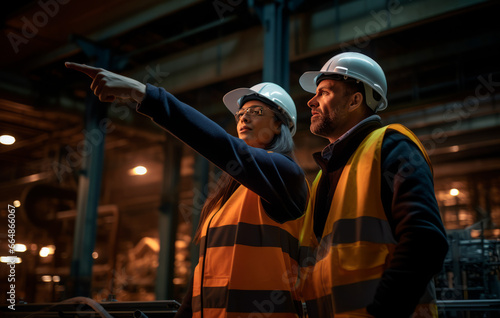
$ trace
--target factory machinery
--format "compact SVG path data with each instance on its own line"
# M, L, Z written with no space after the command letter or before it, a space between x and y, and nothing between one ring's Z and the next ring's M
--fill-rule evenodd
M8 309L6 305L0 307L1 317L8 318L29 318L27 317L37 318L41 317L48 318L72 317L91 318L95 318L99 317L106 318L165 318L174 317L180 304L174 300L141 302L137 301L129 302L108 301L99 303L89 298L83 297L74 297L58 303L36 304L15 304L15 310Z
M487 239L481 234L479 238L471 238L470 231L462 230L448 233L450 247L444 263L443 269L435 278L438 303L439 318L500 318L500 241Z

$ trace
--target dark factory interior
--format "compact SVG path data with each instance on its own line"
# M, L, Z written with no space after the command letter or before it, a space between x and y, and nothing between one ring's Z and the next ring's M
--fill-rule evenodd
M192 106L235 135L235 121L222 102L225 92L263 81L279 82L289 91L297 106L297 132L294 137L296 158L311 183L319 169L311 154L324 148L328 141L309 132L310 112L306 102L313 96L300 87L299 78L304 71L319 70L332 55L347 51L362 52L377 61L385 71L388 87L388 108L379 113L384 124L399 123L411 129L425 146L433 165L435 193L450 245L441 273L434 278L440 317L500 317L500 46L499 1L464 0L444 1L416 0L319 0L315 1L281 0L141 0L21 0L2 3L2 35L0 39L0 246L0 283L2 312L21 317L21 312L50 311L44 304L55 304L80 295L101 304L111 313L141 308L144 313L164 310L163 318L173 313L184 296L198 258L198 248L192 241L202 206L219 175L219 169L135 110L136 104L118 100L111 103L99 103L90 91L91 78L65 68L64 61L94 65L165 89L187 104ZM8 309L12 281L8 278L15 278L16 313ZM16 256L15 277L7 263ZM8 224L15 224L15 237L8 230ZM17 248L10 252L13 237Z

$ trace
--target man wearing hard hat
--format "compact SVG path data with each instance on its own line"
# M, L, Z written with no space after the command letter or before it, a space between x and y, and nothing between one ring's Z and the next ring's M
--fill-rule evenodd
M306 72L299 78L302 89L315 94L308 102L311 113L310 131L314 134L328 139L330 143L323 151L313 156L321 169L313 183L301 239L302 293L309 317L411 317L437 317L436 299L432 277L441 270L448 245L434 192L432 168L428 155L417 137L407 128L398 124L383 126L377 112L387 108L387 87L385 75L379 64L369 57L359 53L342 53L331 58L320 71Z

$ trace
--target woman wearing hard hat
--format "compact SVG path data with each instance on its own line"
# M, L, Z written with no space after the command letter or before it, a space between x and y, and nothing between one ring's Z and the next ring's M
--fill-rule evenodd
M295 289L297 278L298 238L307 199L308 190L303 170L292 160L293 142L292 137L296 129L296 111L293 99L279 86L272 83L261 83L249 88L240 88L227 93L223 99L225 105L236 117L238 138L230 135L215 123L191 107L181 102L163 89L147 84L101 69L74 63L66 63L67 67L85 73L93 79L91 88L101 101L112 101L116 98L132 99L139 103L137 110L197 151L225 172L215 192L207 199L201 214L196 240L200 245L199 262L195 270L191 287L176 317L284 317L300 317L302 309L300 299Z

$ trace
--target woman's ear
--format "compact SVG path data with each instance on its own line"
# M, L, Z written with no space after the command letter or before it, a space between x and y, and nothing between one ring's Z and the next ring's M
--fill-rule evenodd
M273 132L275 135L279 135L281 132L281 127L282 125L281 121L277 120L275 120L273 124Z

